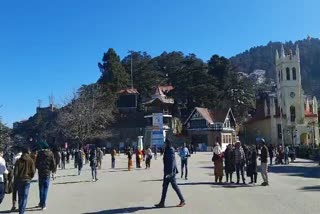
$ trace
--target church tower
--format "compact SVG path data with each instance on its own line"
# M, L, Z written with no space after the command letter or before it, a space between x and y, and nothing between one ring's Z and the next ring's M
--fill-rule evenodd
M304 120L304 96L301 84L300 59L299 54L299 49L297 45L294 55L291 49L287 55L282 45L280 54L276 50L276 58L277 86L277 90L278 104L280 108L285 119L285 124L293 126L300 123Z

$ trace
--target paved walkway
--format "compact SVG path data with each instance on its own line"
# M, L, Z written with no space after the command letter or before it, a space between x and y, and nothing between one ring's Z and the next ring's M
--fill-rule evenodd
M99 182L91 182L91 173L87 165L81 176L77 176L76 170L72 168L72 164L68 165L66 170L59 170L57 179L53 181L50 189L47 208L43 213L53 214L88 214L92 213L105 214L128 213L165 213L186 213L195 214L210 213L249 214L253 213L266 214L287 214L313 214L320 213L320 168L315 163L297 159L297 163L286 166L271 166L270 171L270 186L266 187L245 185L214 185L213 171L210 153L198 153L189 159L189 181L178 179L181 190L186 199L187 206L183 208L175 208L179 201L173 190L169 187L166 205L170 208L160 209L154 209L152 205L159 202L162 182L162 160L152 160L151 170L139 169L130 172L126 171L126 158L123 154L117 158L117 169L110 170L110 156L105 156L103 163L103 169L99 171ZM38 205L38 192L36 181L31 187L27 213L42 213L32 207ZM7 195L4 201L0 206L0 213L7 213L11 206L11 195ZM262 183L260 174L257 182Z

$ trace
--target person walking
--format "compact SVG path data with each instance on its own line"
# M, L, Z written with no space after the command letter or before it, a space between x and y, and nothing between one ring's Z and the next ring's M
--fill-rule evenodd
M80 175L83 167L84 157L84 153L81 148L80 148L77 153L77 158L75 159L77 159L78 175Z
M232 146L232 144L229 144L226 149L224 153L225 164L226 182L228 183L230 178L230 183L235 183L232 180L233 171L234 173L235 171L235 165L234 152Z
M284 151L284 164L287 165L289 164L289 155L290 151L288 146L285 146ZM270 156L270 153L269 154Z
M263 183L260 185L264 186L268 186L269 185L268 178L268 162L267 160L269 155L268 153L268 149L267 147L264 139L262 139L261 142L261 158L261 175L263 179Z
M136 168L141 168L141 162L143 158L143 154L141 150L137 148L136 155Z
M157 146L155 144L154 149L154 159L157 160Z
M223 175L223 153L220 145L219 142L217 142L213 150L213 158L212 158L214 163L214 167L215 181L217 184L219 181L220 185L222 183Z
M115 147L111 152L111 168L114 169L115 167L115 157L117 153Z
M101 170L102 166L103 154L103 150L102 152L101 148L98 147L96 152L97 156L97 165L99 170Z
M248 153L247 170L247 177L249 177L251 178L251 182L248 184L256 184L257 182L257 150L255 145L254 145L250 148L249 149Z
M58 149L59 148L55 148L53 150L53 154L55 159L56 167L55 166L56 170L59 166L60 168L61 155ZM55 176L57 169L56 171L52 173L52 177L54 181L55 180Z
M240 172L242 178L243 184L247 184L245 183L244 170L244 169L246 161L245 153L241 145L240 141L239 140L236 144L235 153L235 162L237 178L237 184L239 184L240 180Z
M146 165L146 169L149 169L151 166L152 152L150 148L151 147L148 147L145 152L146 158L146 162L145 160Z
M39 142L40 151L38 151L38 153L36 161L36 167L38 171L38 177L39 177L38 181L39 185L39 200L40 198L39 207L43 210L47 209L46 208L47 203L46 205L47 198L50 182L51 173L56 171L56 167L55 158L48 145L46 142Z
M1 204L5 196L5 177L7 177L8 173L8 171L6 167L6 162L4 158L3 157L3 150L4 149L0 148L0 204Z
M173 189L174 189L180 200L178 207L182 207L186 205L185 200L176 182L176 175L178 171L177 170L175 155L175 151L170 141L167 139L165 142L166 145L164 151L163 155L164 173L162 189L162 194L161 198L160 203L156 204L155 207L160 208L161 208L165 207L165 203L168 187L171 182L171 184Z
M67 156L67 152L64 150L62 150L61 153L61 169L64 170L65 168Z
M274 153L274 149L272 145L273 144L269 144L268 149L270 160L270 165L272 165L273 161Z
M131 171L132 169L132 164L133 166L132 159L133 153L130 147L129 147L127 152L128 164L128 171Z
M180 149L179 154L179 155L181 159L181 178L183 178L184 174L184 168L185 170L185 180L189 179L188 178L188 159L190 156L189 150L188 149L186 143L184 143L183 147Z
M12 205L11 212L15 212L17 210L16 206L17 200L17 191L18 193L16 182L16 178L14 177L14 173L13 174L12 191ZM21 147L15 156L14 155L13 162L13 166L15 166L16 162L20 159L22 155L21 149ZM14 172L14 168L13 167L13 172Z
M91 170L92 176L92 181L94 182L98 180L97 175L97 157L95 149L94 148L92 149L91 150L89 158Z
M18 191L18 202L19 214L24 214L25 212L26 207L29 193L30 185L31 181L35 174L35 165L33 160L30 156L29 154L29 150L27 148L23 148L22 154L21 158L18 159L15 164L14 170L14 174L15 184Z

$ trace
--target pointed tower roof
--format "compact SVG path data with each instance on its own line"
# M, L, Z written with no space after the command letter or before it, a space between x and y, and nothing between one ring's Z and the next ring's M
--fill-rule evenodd
M275 57L277 61L279 58L279 54L277 49L276 52Z
M285 57L285 53L283 43L281 46L281 58L284 58Z
M299 54L299 48L297 43L296 48L296 55L299 59L300 52Z

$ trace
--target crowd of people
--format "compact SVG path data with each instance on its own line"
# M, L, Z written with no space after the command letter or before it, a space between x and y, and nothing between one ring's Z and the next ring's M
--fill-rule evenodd
M50 148L46 142L41 141L36 143L36 148L31 152L29 146L16 147L12 148L4 154L3 149L0 149L0 205L5 195L12 193L12 213L17 211L21 214L25 212L28 199L30 186L36 172L38 173L39 201L38 208L44 211L47 207L47 199L51 177L54 181L58 167L62 170L66 169L66 164L73 160L74 160L74 166L77 170L79 176L84 164L88 163L90 166L92 174L92 181L98 181L98 176L97 169L101 169L104 153L101 148L97 148L93 146L80 147L75 149L66 149ZM115 159L112 162L114 168ZM18 196L18 207L17 204L17 194Z
M92 145L71 149L66 148L60 149L56 148L50 149L47 143L43 142L38 142L36 151L30 152L29 148L25 147L18 148L10 158L4 158L3 150L0 150L0 204L4 197L4 193L12 193L12 211L19 211L19 213L24 213L26 208L29 192L30 184L36 172L38 172L39 200L38 208L44 210L47 208L47 199L50 182L50 178L55 179L58 167L63 171L69 162L74 160L74 166L79 176L85 163L90 165L93 183L98 181L98 170L102 168L102 161L105 151ZM245 175L250 178L250 184L256 184L258 175L258 159L260 159L261 165L261 176L263 180L262 186L269 186L268 173L268 158L270 158L270 165L272 165L274 156L276 164L289 164L290 151L287 147L283 148L279 146L275 148L271 145L267 146L263 138L259 144L251 145L243 145L239 142L229 144L224 152L218 139L213 151L212 161L214 162L214 174L216 183L222 184L224 175L226 178L225 183L234 183L233 174L236 173L236 183L239 184L241 179L243 184L247 184ZM170 141L166 139L165 147L161 148L156 147L143 149L135 149L128 147L125 152L128 160L128 171L131 171L133 167L133 158L135 155L136 168L142 168L142 163L145 162L145 168L150 170L151 164L151 159L158 159L158 152L163 156L164 172L162 190L162 194L160 202L156 207L164 207L167 191L170 183L180 199L179 207L185 206L185 200L176 182L176 175L179 173L175 156L176 149L172 145ZM180 158L181 168L181 178L188 179L188 160L196 151L195 147L185 144L177 152ZM115 168L117 152L115 148L110 151L111 161L111 168ZM17 205L17 194L18 196L18 208Z
M236 172L236 183L239 184L241 179L243 184L246 184L246 180L245 175L250 178L250 184L257 184L257 176L258 154L258 150L262 151L260 152L261 167L261 174L263 181L262 186L268 186L269 184L267 170L268 172L268 157L270 157L271 162L273 157L269 155L270 149L266 145L265 141L262 138L260 145L252 145L250 146L242 145L239 141L234 144L229 144L224 152L219 142L216 143L213 151L213 155L212 160L214 163L214 168L215 182L222 184L224 175L225 172L227 183L234 183L233 178L233 173Z

